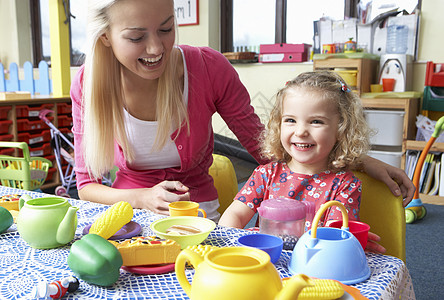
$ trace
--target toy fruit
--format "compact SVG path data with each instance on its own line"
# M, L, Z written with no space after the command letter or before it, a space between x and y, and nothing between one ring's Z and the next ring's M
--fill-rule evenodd
M120 273L120 268L123 262L121 255L117 248L105 239L98 235L94 234L87 234L80 240L73 243L70 250L67 261L70 268L79 278L89 283L104 286L110 286L118 280Z
M0 206L0 233L2 233L8 229L13 223L13 218L10 212L5 208Z
M92 225L89 231L89 233L97 234L105 239L109 239L113 235L126 224L130 222L133 216L133 210L130 204L124 201L121 201L114 204L103 213Z
M192 300L203 299L221 300L224 299L259 299L268 300L274 299L278 300L293 299L297 299L298 295L303 288L314 284L312 279L305 275L301 274L294 275L287 283L284 289L282 281L275 267L270 261L269 255L263 251L255 248L245 247L223 247L210 252L203 257L199 254L191 250L185 249L180 253L176 260L175 267L177 278L183 289ZM185 273L185 267L186 263L190 263L195 269L194 277L191 285Z

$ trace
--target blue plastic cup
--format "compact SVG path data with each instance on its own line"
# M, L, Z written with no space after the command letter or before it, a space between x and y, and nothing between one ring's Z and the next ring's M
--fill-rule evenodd
M274 265L279 259L283 249L283 240L279 237L273 235L257 233L255 234L246 235L238 238L238 245L243 246L256 248L264 251L269 254L270 260Z

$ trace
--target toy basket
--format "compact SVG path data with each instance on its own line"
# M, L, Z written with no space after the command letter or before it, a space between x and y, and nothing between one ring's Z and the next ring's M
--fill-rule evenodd
M41 157L30 157L28 145L24 142L0 142L0 147L21 149L24 157L16 157L5 155L0 155L0 179L1 185L16 188L27 190L35 190L41 187L45 181L48 173L48 170L52 165L51 161Z

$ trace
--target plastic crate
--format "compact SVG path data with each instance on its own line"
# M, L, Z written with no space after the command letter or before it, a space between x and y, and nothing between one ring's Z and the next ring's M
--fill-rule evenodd
M46 182L48 182L52 180L53 179L53 175L56 173L57 169L54 167L52 167L48 169L48 173L46 178Z
M1 120L0 123L0 134L9 134L10 124L11 126L12 122L11 120Z
M51 138L50 130L45 130L41 132L33 134L22 132L24 133L18 133L17 137L19 142L25 142L29 145L33 145L39 143L45 143L50 142Z
M67 128L60 128L59 131L64 134L68 136L72 139L74 139L74 136L71 130Z
M35 157L42 156L50 155L52 149L50 143L46 143L38 147L30 147L29 149L29 153L31 157Z
M0 141L12 141L14 136L11 134L8 134L4 135L0 135Z
M0 147L0 155L7 155L11 156L13 155L15 150L10 148L2 149Z
M17 119L17 130L20 132L27 132L33 130L46 129L47 124L43 121L41 120L37 120L33 121L26 119ZM48 120L52 121L53 119L53 117L49 117Z
M71 114L72 112L72 105L69 103L58 103L57 106L57 113L60 114Z
M422 108L423 110L438 111L444 111L444 87L425 86L424 88L423 101Z
M40 116L39 115L40 110L45 109L43 108L50 109L54 106L51 104L41 104L43 105L36 106L22 105L16 106L16 112L17 118L36 117Z
M9 111L13 108L10 106L0 106L0 120L4 120L8 118L8 115Z
M23 142L0 142L0 147L4 148L21 149L23 153L23 157L16 157L4 155L0 156L0 183L4 186L28 190L34 190L40 188L47 178L48 170L52 165L51 162L41 157L30 158L29 149L27 144Z
M444 87L444 63L433 63L432 61L428 61L426 67L425 86L442 87Z
M72 117L67 116L63 115L59 115L58 118L58 126L61 127L72 127L73 124Z

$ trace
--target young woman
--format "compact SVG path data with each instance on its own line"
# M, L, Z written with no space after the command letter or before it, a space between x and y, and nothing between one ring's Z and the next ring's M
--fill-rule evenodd
M211 118L214 113L219 113L242 144L259 163L267 162L260 155L258 138L264 128L250 104L249 95L231 64L218 52L206 47L175 46L176 29L173 0L89 0L87 31L87 50L85 63L73 80L71 90L73 105L73 130L75 141L76 178L80 199L109 204L122 200L129 201L134 208L144 208L160 214L168 214L168 203L183 200L197 201L210 218L218 220L218 206L217 193L208 170L212 162L213 140ZM365 164L369 174L387 183L394 193L403 194L412 199L414 187L403 171L368 157ZM114 166L118 167L117 177L112 187L99 184L99 178Z

